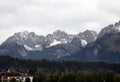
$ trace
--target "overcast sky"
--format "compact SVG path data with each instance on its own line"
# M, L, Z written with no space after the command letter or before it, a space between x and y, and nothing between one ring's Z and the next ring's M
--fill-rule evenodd
M108 25L116 22L120 20L120 0L0 0L0 42L2 42L3 41L16 32L24 31L26 30L30 32L33 31L40 35L41 34L45 35L59 29L66 31L66 32L75 34L79 32L81 32L87 29L94 30L98 32L100 31L100 29Z

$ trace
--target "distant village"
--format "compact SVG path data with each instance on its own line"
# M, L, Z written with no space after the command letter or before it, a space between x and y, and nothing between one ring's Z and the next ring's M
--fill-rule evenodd
M0 76L0 82L33 82L33 77L34 76L30 75L29 74L26 70L26 72L17 71L13 69L7 69L9 70L5 70L1 71Z

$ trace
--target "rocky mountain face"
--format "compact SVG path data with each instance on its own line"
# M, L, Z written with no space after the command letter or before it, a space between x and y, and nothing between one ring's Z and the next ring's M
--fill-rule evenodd
M117 22L119 23L115 23L114 25L109 25L109 26L102 29L98 36L98 37L95 42L92 43L87 45L87 46L83 48L74 54L70 56L67 56L61 59L67 60L71 60L86 61L97 61L108 62L113 63L113 62L117 63L120 62L120 31L119 33L120 22Z
M71 60L86 61L93 61L97 62L95 61L109 62L113 63L114 62L120 62L120 33L111 33L107 34L102 37L98 39L93 43L88 45L84 48L81 50L80 50L76 53L68 57L67 57L62 58L66 60L70 60L73 59Z
M69 60L88 61L93 61L112 62L116 62L116 63L120 62L120 22L117 22L117 23L110 25L102 29L98 35L97 37L97 33L93 31L87 30L76 35L72 35L67 33L63 31L58 30L52 33L45 36L39 35L37 35L33 32L23 32L15 33L13 36L9 37L5 42L4 41L0 47L0 55L9 55L13 57L15 57L27 59L41 59L58 60Z
M80 32L77 36L79 39L86 40L87 43L91 43L95 41L97 37L97 33L95 31L91 31L87 30L85 32L81 33Z
M109 33L113 33L114 32L115 33L120 32L120 21L114 24L109 25L101 30L99 34L98 33L98 38L102 37L104 35Z
M13 54L17 55L15 57L19 56L29 58L31 57L32 58L35 56L34 60L37 56L38 60L39 58L41 59L42 57L47 59L48 57L48 60L50 55L51 57L55 56L55 58L60 58L66 56L68 56L78 51L82 48L86 46L86 45L95 41L97 36L97 33L93 31L90 31L88 30L82 33L80 33L76 35L67 34L67 33L63 31L58 30L52 33L53 34L49 34L46 36L41 35L37 35L33 32L30 32L30 33L26 31L22 32L15 33L14 35L10 37L4 42L2 44L0 47L0 54L5 55L9 55L9 54L13 56L15 55Z
M8 55L14 57L18 57L19 58L27 56L28 51L27 51L23 45L19 45L16 43L12 42L10 43L6 43L1 45L0 48L0 55Z
M59 44L63 44L71 41L74 36L73 35L69 35L63 31L63 32L59 30L55 31L53 34L49 34L46 36L39 35L41 36L35 34L34 32L30 32L30 33L26 31L22 32L16 33L12 36L8 38L5 42L2 43L4 44L9 43L13 42L11 43L17 43L19 45L23 45L27 50L32 51L39 50L43 50L45 48Z
M4 43L3 41L4 46L5 44L16 43L16 44L24 46L27 50L38 50L36 49L42 50L43 47L42 47L44 44L44 36L39 36L37 35L33 32L29 33L26 31L24 32L15 33L13 36L9 37Z

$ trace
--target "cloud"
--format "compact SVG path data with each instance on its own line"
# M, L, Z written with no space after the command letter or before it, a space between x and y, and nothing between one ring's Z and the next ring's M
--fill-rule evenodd
M99 32L101 28L102 28L107 25L115 22L119 20L120 16L119 15L119 3L120 1L118 0L95 0L0 0L0 37L3 36L5 36L0 39L1 42L11 35L15 32L26 30L31 31L37 32L35 33L40 34L44 34L44 35L54 31L58 29L64 30L68 32L69 33L74 33L74 34L84 30L89 29L94 30Z
M115 14L119 16L120 16L120 9L119 11L120 7L120 0L100 0L99 3L99 8L103 10L109 12L107 13Z

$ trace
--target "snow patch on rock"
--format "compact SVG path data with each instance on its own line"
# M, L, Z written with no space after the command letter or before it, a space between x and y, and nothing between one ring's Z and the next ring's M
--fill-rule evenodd
M54 46L58 44L62 44L60 43L62 42L55 40L50 44L50 46Z
M30 47L26 45L24 45L25 49L29 51L30 51L34 50Z
M83 47L87 45L87 41L82 39L81 40L81 44Z

